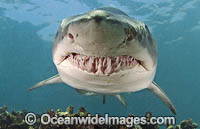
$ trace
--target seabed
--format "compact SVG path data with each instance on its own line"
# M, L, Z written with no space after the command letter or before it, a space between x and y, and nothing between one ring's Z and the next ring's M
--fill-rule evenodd
M73 125L61 124L63 125L55 124L46 124L48 125L41 124L40 117L41 119L42 114L37 113L33 113L35 114L37 119L34 125L28 125L25 121L25 116L29 113L27 110L17 111L8 112L6 106L2 106L4 107L0 107L0 129L158 129L161 127L158 125L150 125L152 124L146 125L134 125L131 127L127 127L127 125L109 125L105 124L101 125L96 124L96 125L89 124L85 125ZM91 114L83 107L80 107L77 113L74 113L73 107L72 106L68 106L65 111L63 111L60 109L58 109L55 111L51 109L46 112L46 114L48 114L52 117L64 117L62 118L69 117L85 117L89 115L87 114ZM191 120L193 119L187 119L189 120L185 120L181 121L179 125L165 125L166 129L197 129L198 127L198 125ZM147 112L145 115L148 121L152 116L152 114L151 112ZM130 116L135 116L131 114ZM92 113L91 116L93 116Z

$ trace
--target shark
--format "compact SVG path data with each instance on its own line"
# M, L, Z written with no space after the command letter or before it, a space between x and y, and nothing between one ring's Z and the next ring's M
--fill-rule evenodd
M158 84L153 81L156 73L158 53L157 44L150 31L145 23L129 16L124 12L118 9L110 7L106 7L93 10L86 13L65 18L62 21L55 36L52 53L53 61L59 73L54 76L40 82L36 84L28 90L32 90L49 84L60 83L64 83L74 88L79 94L91 96L94 95L99 95L103 96L103 103L105 103L105 97L108 95L114 96L125 106L127 105L125 99L119 94L134 92L146 89L150 91L161 99L168 107L173 114L176 114L176 110L174 106L163 90L159 86Z

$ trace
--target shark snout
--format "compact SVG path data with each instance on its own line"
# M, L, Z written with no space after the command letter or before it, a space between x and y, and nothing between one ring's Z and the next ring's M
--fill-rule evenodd
M112 21L107 19L106 17L110 15L106 14L108 13L104 14L104 12L100 11L96 10L98 11L92 12L91 18L87 19L89 21L80 23L79 22L73 23L69 25L67 35L70 42L71 40L73 44L76 45L85 50L91 49L94 50L99 50L103 49L108 50L113 48L117 48L125 39L127 35L126 36L126 32L124 28L121 24L113 24L113 22Z

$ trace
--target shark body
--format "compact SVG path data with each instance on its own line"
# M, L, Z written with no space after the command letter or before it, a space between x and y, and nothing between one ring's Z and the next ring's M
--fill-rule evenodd
M105 104L105 95L113 95L125 106L127 105L120 93L125 92L135 92L143 89L147 89L157 95L169 108L174 114L177 114L174 107L170 100L158 85L153 80L155 75L157 64L157 46L153 37L146 24L140 21L130 17L125 13L120 10L113 8L100 8L81 15L74 16L63 19L55 37L54 45L52 54L54 63L58 69L58 74L52 77L40 82L33 86L30 90L46 85L56 83L64 83L76 89L80 94L89 95L103 95L103 101Z

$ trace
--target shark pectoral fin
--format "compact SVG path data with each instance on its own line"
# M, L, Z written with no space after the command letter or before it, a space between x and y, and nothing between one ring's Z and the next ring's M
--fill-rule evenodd
M154 82L151 82L153 83L149 86L151 87L148 87L148 91L149 90L159 97L164 103L168 106L172 113L176 115L176 110L173 104L172 104L170 100L161 88Z
M123 106L127 107L127 104L124 98L119 94L115 95L114 95L123 105Z
M57 75L51 77L38 83L33 86L34 87L29 88L29 90L32 90L46 85L51 84L58 83L62 83L63 82L60 77L58 73Z

